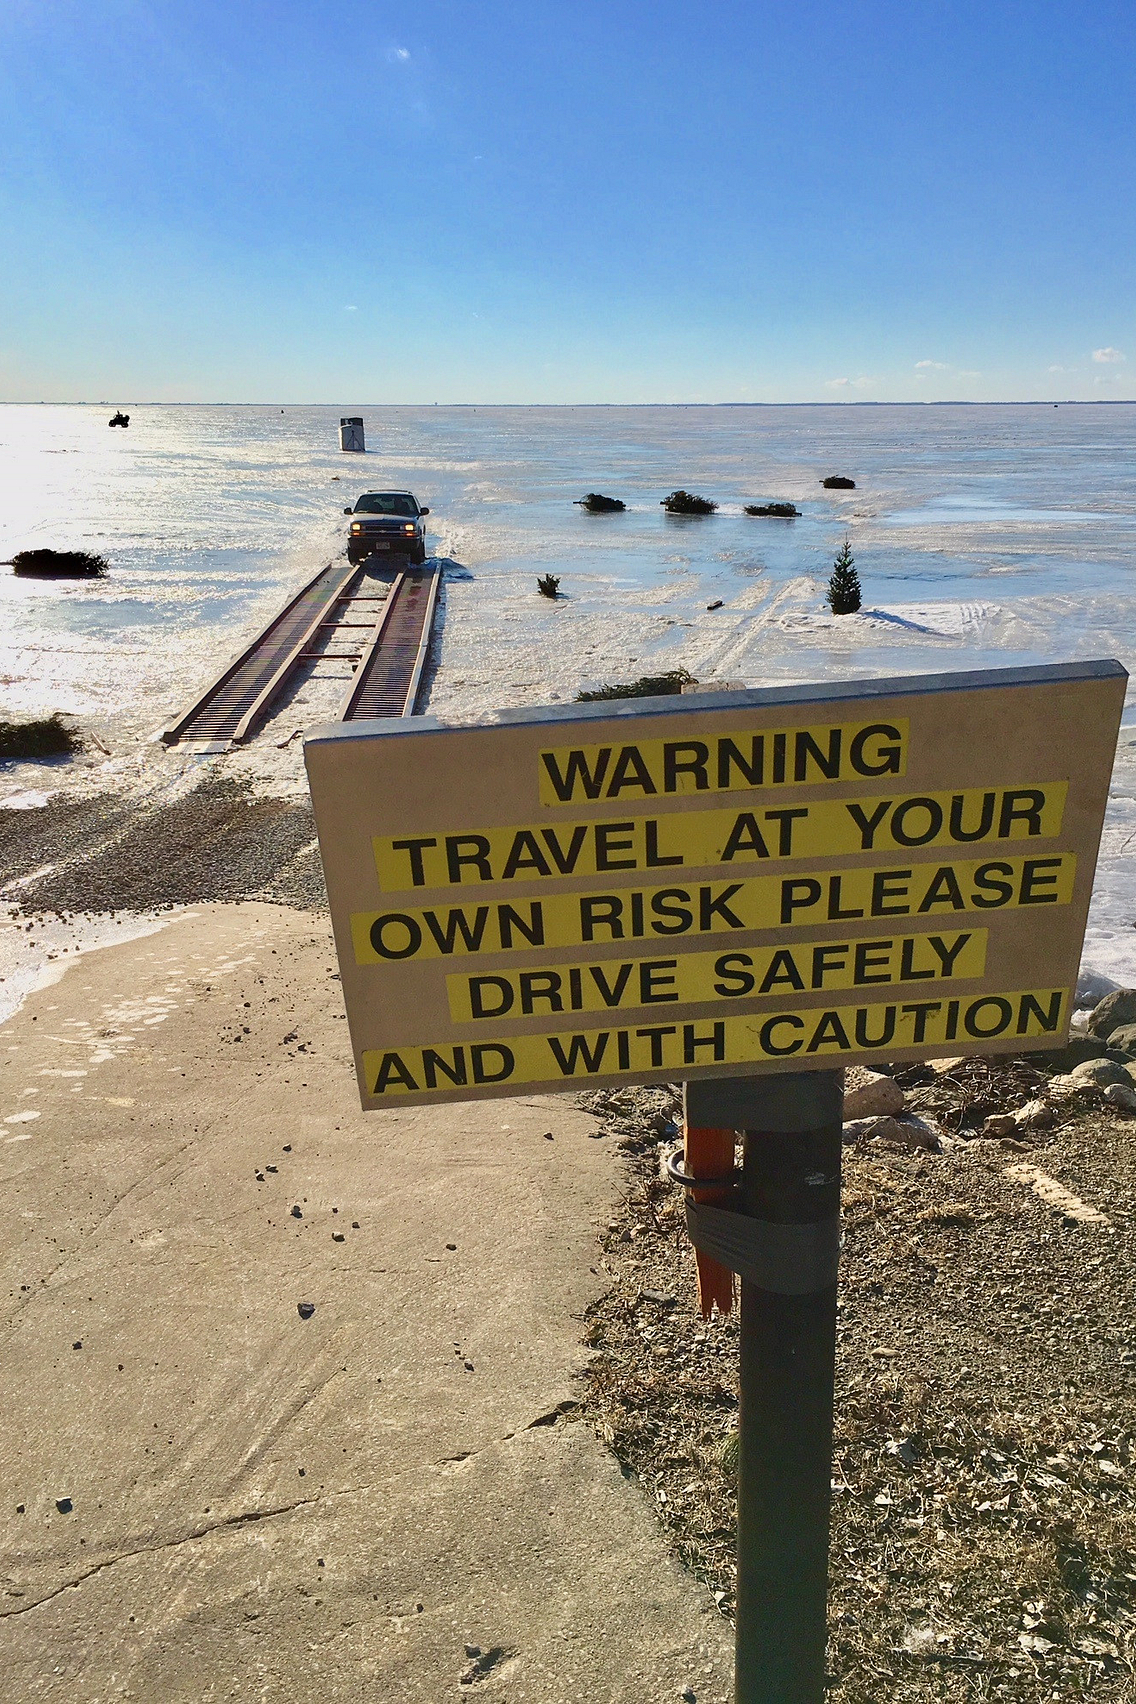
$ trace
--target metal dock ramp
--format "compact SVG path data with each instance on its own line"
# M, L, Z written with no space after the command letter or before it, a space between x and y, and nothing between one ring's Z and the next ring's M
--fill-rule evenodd
M392 586L383 615L362 656L355 677L337 713L339 721L413 715L430 640L440 577L437 568L419 572L410 569L400 574Z
M248 738L255 725L304 663L329 660L357 663L356 674L339 712L340 719L413 713L428 648L441 570L407 570L396 575L380 609L371 619L358 620L359 605L376 604L381 593L361 589L369 564L346 565L341 562L327 566L296 594L161 737L166 744L181 744L201 752L223 752ZM321 650L328 637L348 637L345 629L372 628L365 645L354 653Z

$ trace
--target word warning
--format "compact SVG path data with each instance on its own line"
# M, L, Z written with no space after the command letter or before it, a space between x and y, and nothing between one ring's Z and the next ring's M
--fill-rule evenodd
M427 716L316 729L304 745L363 1106L505 1095L590 1081L649 1082L1061 1045L1067 1031L1127 675L1118 662L643 700L616 712L609 703L506 712L491 726L446 726Z

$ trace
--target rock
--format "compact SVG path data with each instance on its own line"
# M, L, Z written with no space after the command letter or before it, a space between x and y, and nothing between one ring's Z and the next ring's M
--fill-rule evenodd
M1068 1043L1060 1048L1030 1054L1031 1062L1044 1068L1058 1072L1071 1072L1076 1066L1084 1061L1103 1057L1107 1049L1103 1040L1091 1035L1071 1036Z
M927 1062L931 1070L937 1075L949 1075L966 1062L965 1057L954 1057L956 1058L935 1059Z
M845 1121L896 1114L903 1110L905 1102L904 1091L890 1076L865 1070L847 1073L852 1085L845 1088L843 1107Z
M56 1509L62 1514L68 1514L72 1512L73 1508L72 1500L68 1497L56 1498Z
M1001 1138L1011 1136L1017 1128L1016 1122L1013 1116L1009 1114L995 1114L986 1118L981 1127L980 1134L987 1138Z
M1132 1079L1126 1067L1106 1058L1085 1060L1069 1073L1069 1081L1078 1086L1091 1084L1102 1088L1110 1084L1132 1084Z
M291 1209L291 1216L297 1219L302 1219L303 1216L302 1211L299 1205L295 1204Z
M1079 1077L1072 1074L1063 1074L1052 1077L1047 1086L1047 1094L1051 1097L1061 1099L1079 1095L1089 1100L1096 1098L1097 1085L1089 1079Z
M1070 1071L1070 1081L1081 1085L1091 1081L1098 1089L1102 1089L1111 1082L1132 1082L1126 1066L1109 1058L1099 1058L1099 1060L1084 1060Z
M466 1658L473 1659L479 1658L482 1654L482 1649L478 1644L466 1643L464 1647Z
M1094 1007L1089 1020L1089 1027L1092 1034L1104 1038L1120 1027L1136 1023L1136 990L1120 988L1109 993Z
M1035 1099L1018 1108L1012 1115L1016 1131L1050 1128L1058 1121L1058 1115L1048 1101L1041 1099Z
M939 1151L940 1145L938 1134L931 1126L921 1119L909 1115L902 1118L890 1116L880 1117L870 1121L868 1136L870 1141L912 1149Z
M676 1297L670 1293L645 1288L641 1293L641 1300L668 1308L675 1305Z
M1075 1005L1081 1009L1095 1007L1107 995L1117 990L1118 986L1113 980L1101 973L1082 969L1078 977L1075 996Z
M312 1317L315 1311L315 1304L309 1301L301 1301L297 1303L298 1314L300 1318L306 1320Z
M1130 1113L1136 1113L1136 1086L1130 1081L1127 1085L1115 1082L1107 1085L1103 1091L1104 1098L1110 1105Z
M708 612L717 610L723 607L723 600L715 600L706 606Z
M1107 1045L1110 1051L1118 1051L1129 1055L1136 1056L1136 1022L1132 1022L1117 1027L1108 1034Z

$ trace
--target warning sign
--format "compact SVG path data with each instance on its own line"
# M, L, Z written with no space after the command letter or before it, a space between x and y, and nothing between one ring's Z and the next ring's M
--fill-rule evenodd
M599 1079L642 1082L951 1054L1055 1046L1066 1033L1127 675L1117 662L1039 668L589 705L504 713L493 725L445 726L427 717L320 728L306 741L306 757L364 1106L500 1095Z

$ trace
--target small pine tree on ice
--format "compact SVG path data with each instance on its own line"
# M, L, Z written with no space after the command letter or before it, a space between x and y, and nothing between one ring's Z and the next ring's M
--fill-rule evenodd
M835 559L826 597L826 601L834 614L841 615L860 611L862 601L860 582L854 563L849 540L845 539L839 553Z

